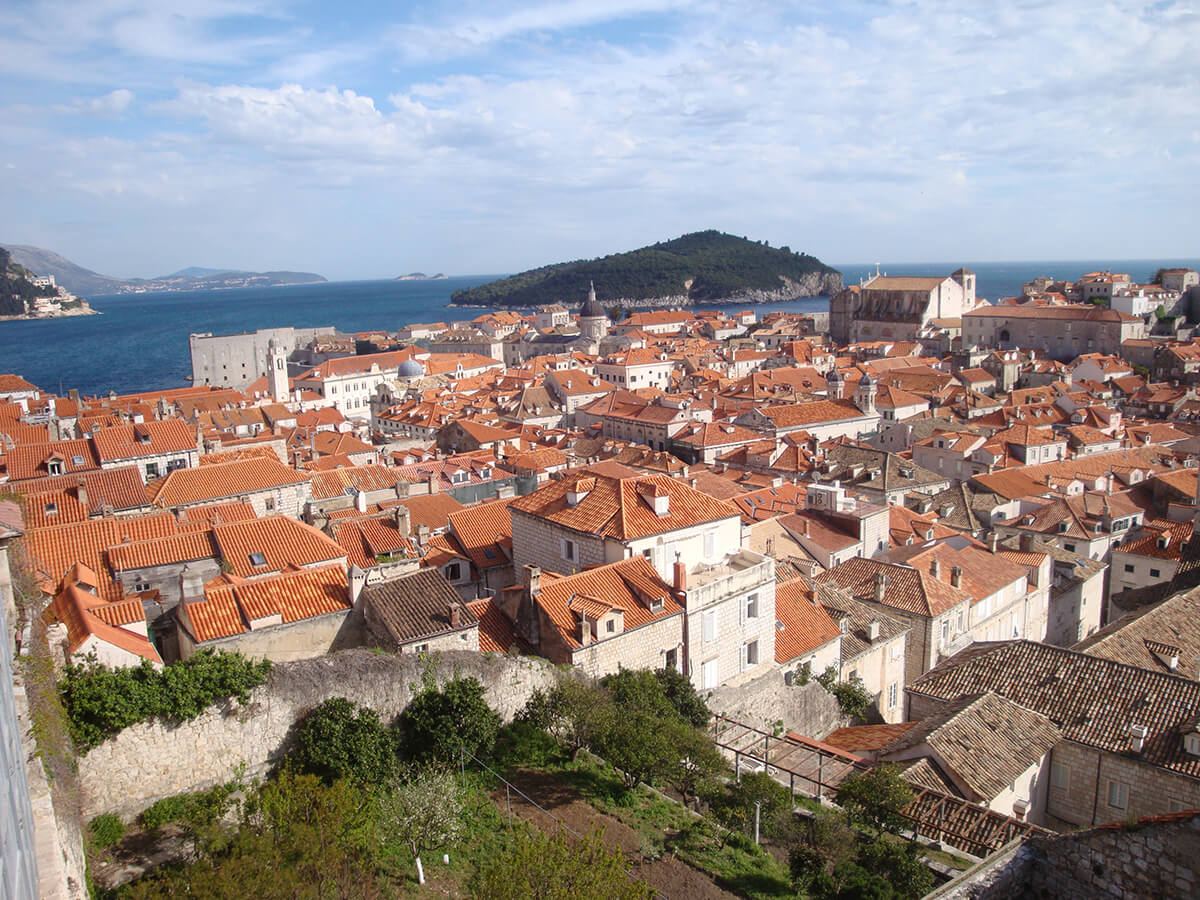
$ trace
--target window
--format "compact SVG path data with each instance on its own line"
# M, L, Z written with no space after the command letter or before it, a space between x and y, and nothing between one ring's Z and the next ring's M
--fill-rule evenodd
M702 618L702 634L703 640L707 642L715 640L717 635L717 619L715 610L708 610L703 613Z
M1114 809L1125 810L1128 806L1129 785L1118 781L1110 781L1108 788L1108 806Z
M445 578L449 581L458 581L461 577L461 564L457 562L446 564L443 570Z
M716 536L715 532L704 533L703 540L703 555L706 560L711 560L715 555L715 542Z
M169 461L167 464L167 472L169 473L178 469L185 468L186 466L186 459L178 458Z
M147 578L140 574L134 576L133 588L135 593L141 593L151 590L151 586Z
M78 466L84 466L84 460L83 456L79 455L74 455L72 458L73 465Z
M705 661L701 664L701 681L702 689L708 690L716 688L718 684L717 665L717 659L713 659Z
M54 502L46 502L44 511L47 516L51 516L56 515L58 511L57 504Z
M611 618L605 622L606 628L605 627L606 633L612 634L615 633L615 620Z
M1149 571L1150 577L1155 578L1160 577L1160 569L1151 568Z
M665 655L665 669L674 670L677 668L677 650L673 648L667 651Z
M888 688L888 707L893 708L897 705L898 699L898 682L892 682Z
M1068 552L1075 552L1076 548L1076 545L1072 543L1064 543L1063 548Z
M949 631L949 621L943 620L941 624L941 640L944 644L948 641Z
M759 614L759 598L757 592L747 596L745 614L747 619L757 618Z
M257 568L265 566L267 563L266 557L263 553L255 551L250 553L248 556L251 565Z
M575 541L567 539L561 539L561 554L562 558L571 561L577 561L577 547Z
M1064 790L1069 790L1070 784L1070 770L1068 766L1060 763L1053 763L1051 769L1051 784L1055 789Z
M429 649L429 644L427 643L415 645L414 650L417 654L424 654L428 653Z
M275 501L273 497L267 497L265 500L265 511L275 511Z
M758 641L754 640L745 644L745 665L748 667L757 665L759 660L758 647Z
M1136 570L1133 564L1124 564L1124 571L1127 573L1132 573Z
M157 463L146 463L145 469L146 477L150 479L157 478L159 475L159 468Z

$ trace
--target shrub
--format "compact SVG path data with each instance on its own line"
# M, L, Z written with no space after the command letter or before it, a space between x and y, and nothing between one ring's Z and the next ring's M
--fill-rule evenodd
M299 726L293 757L300 771L318 776L328 783L340 778L366 784L383 782L395 772L396 758L393 738L374 710L358 706L347 699L338 697L327 700L312 710Z
M859 681L843 682L836 681L836 674L832 666L817 678L818 683L833 695L844 713L858 719L865 719L865 715L874 700Z
M683 719L699 729L707 726L712 714L705 700L699 695L690 679L677 670L670 668L658 668L654 673L668 701Z
M908 824L901 812L912 802L914 795L912 788L899 774L894 765L885 764L862 772L857 772L848 776L838 785L835 797L837 804L845 810L851 822L870 828L878 832L888 831L894 833L898 832Z
M603 898L615 900L648 900L656 895L653 888L627 875L625 858L619 850L608 848L597 831L577 842L561 834L550 837L521 827L514 832L513 841L507 852L498 855L483 865L471 883L472 896L489 900L524 900L530 896L549 900L568 900L572 898Z
M121 840L125 833L125 826L120 817L112 813L105 813L97 816L89 822L88 829L91 836L92 844L96 849L104 849L111 846Z
M499 726L499 715L487 705L482 685L473 677L454 677L439 690L430 678L398 719L403 754L409 759L449 762L457 762L463 750L470 754L489 753L494 746Z
M136 667L113 669L98 663L93 656L82 663L66 666L60 685L60 692L75 745L84 753L133 724L157 717L175 721L193 719L213 704L233 697L244 703L248 700L249 691L263 682L272 667L269 661L252 661L238 653L205 651L158 671L147 661Z

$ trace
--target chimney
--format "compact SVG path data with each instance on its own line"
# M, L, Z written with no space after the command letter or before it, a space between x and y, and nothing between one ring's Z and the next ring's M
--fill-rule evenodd
M456 629L462 626L461 608L457 604L449 605L449 617L450 627Z
M525 565L523 573L523 580L526 592L531 598L540 593L540 579L541 571L540 567L533 565Z
M1030 533L1020 533L1019 542L1020 549L1024 552L1032 552L1034 547L1034 536Z
M962 568L958 566L954 566L951 570L951 585L956 588L961 588L962 584L962 578L963 572Z
M1131 751L1136 754L1141 754L1144 748L1145 740L1149 729L1145 726L1137 724L1131 724L1129 727L1129 733L1131 741Z
M1178 670L1179 660L1178 654L1172 654L1168 660L1169 671L1173 673Z
M76 490L78 502L87 510L88 504L88 497L85 479L81 477L77 481Z
M438 477L436 473L431 473L426 477L427 489L427 493L431 495L439 492Z
M367 513L367 496L365 491L357 490L355 497L355 510L361 514Z
M401 537L408 538L411 532L410 511L406 505L401 505L396 508L395 515L395 520L398 531Z
M673 568L673 585L677 591L686 591L687 587L687 569L681 558L680 554L676 552L676 557Z
M874 598L876 602L883 603L886 591L887 581L887 576L881 572L877 572L874 581Z
M1000 536L994 531L989 535L988 542L990 552L994 554L998 553L1000 540Z
M362 592L366 585L367 577L366 572L357 566L353 564L348 571L348 597L352 606L356 604Z
M933 578L940 579L941 571L941 565L940 560L935 556L931 561L929 570Z
M881 623L877 620L871 620L867 626L867 633L868 641L872 643L879 639L881 631Z

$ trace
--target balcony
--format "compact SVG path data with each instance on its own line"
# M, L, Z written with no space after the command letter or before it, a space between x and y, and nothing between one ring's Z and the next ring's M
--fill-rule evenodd
M774 582L774 559L748 550L740 550L718 563L702 564L695 567L688 573L687 608L693 611L703 608L731 596L743 594L763 585Z

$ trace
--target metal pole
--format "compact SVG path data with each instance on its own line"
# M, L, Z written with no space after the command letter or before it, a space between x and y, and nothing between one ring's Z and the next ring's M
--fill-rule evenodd
M506 804L510 828L512 823L511 800L511 792L509 783L506 780Z
M760 824L761 802L756 800L755 805L755 814L754 841L757 846L760 842Z

